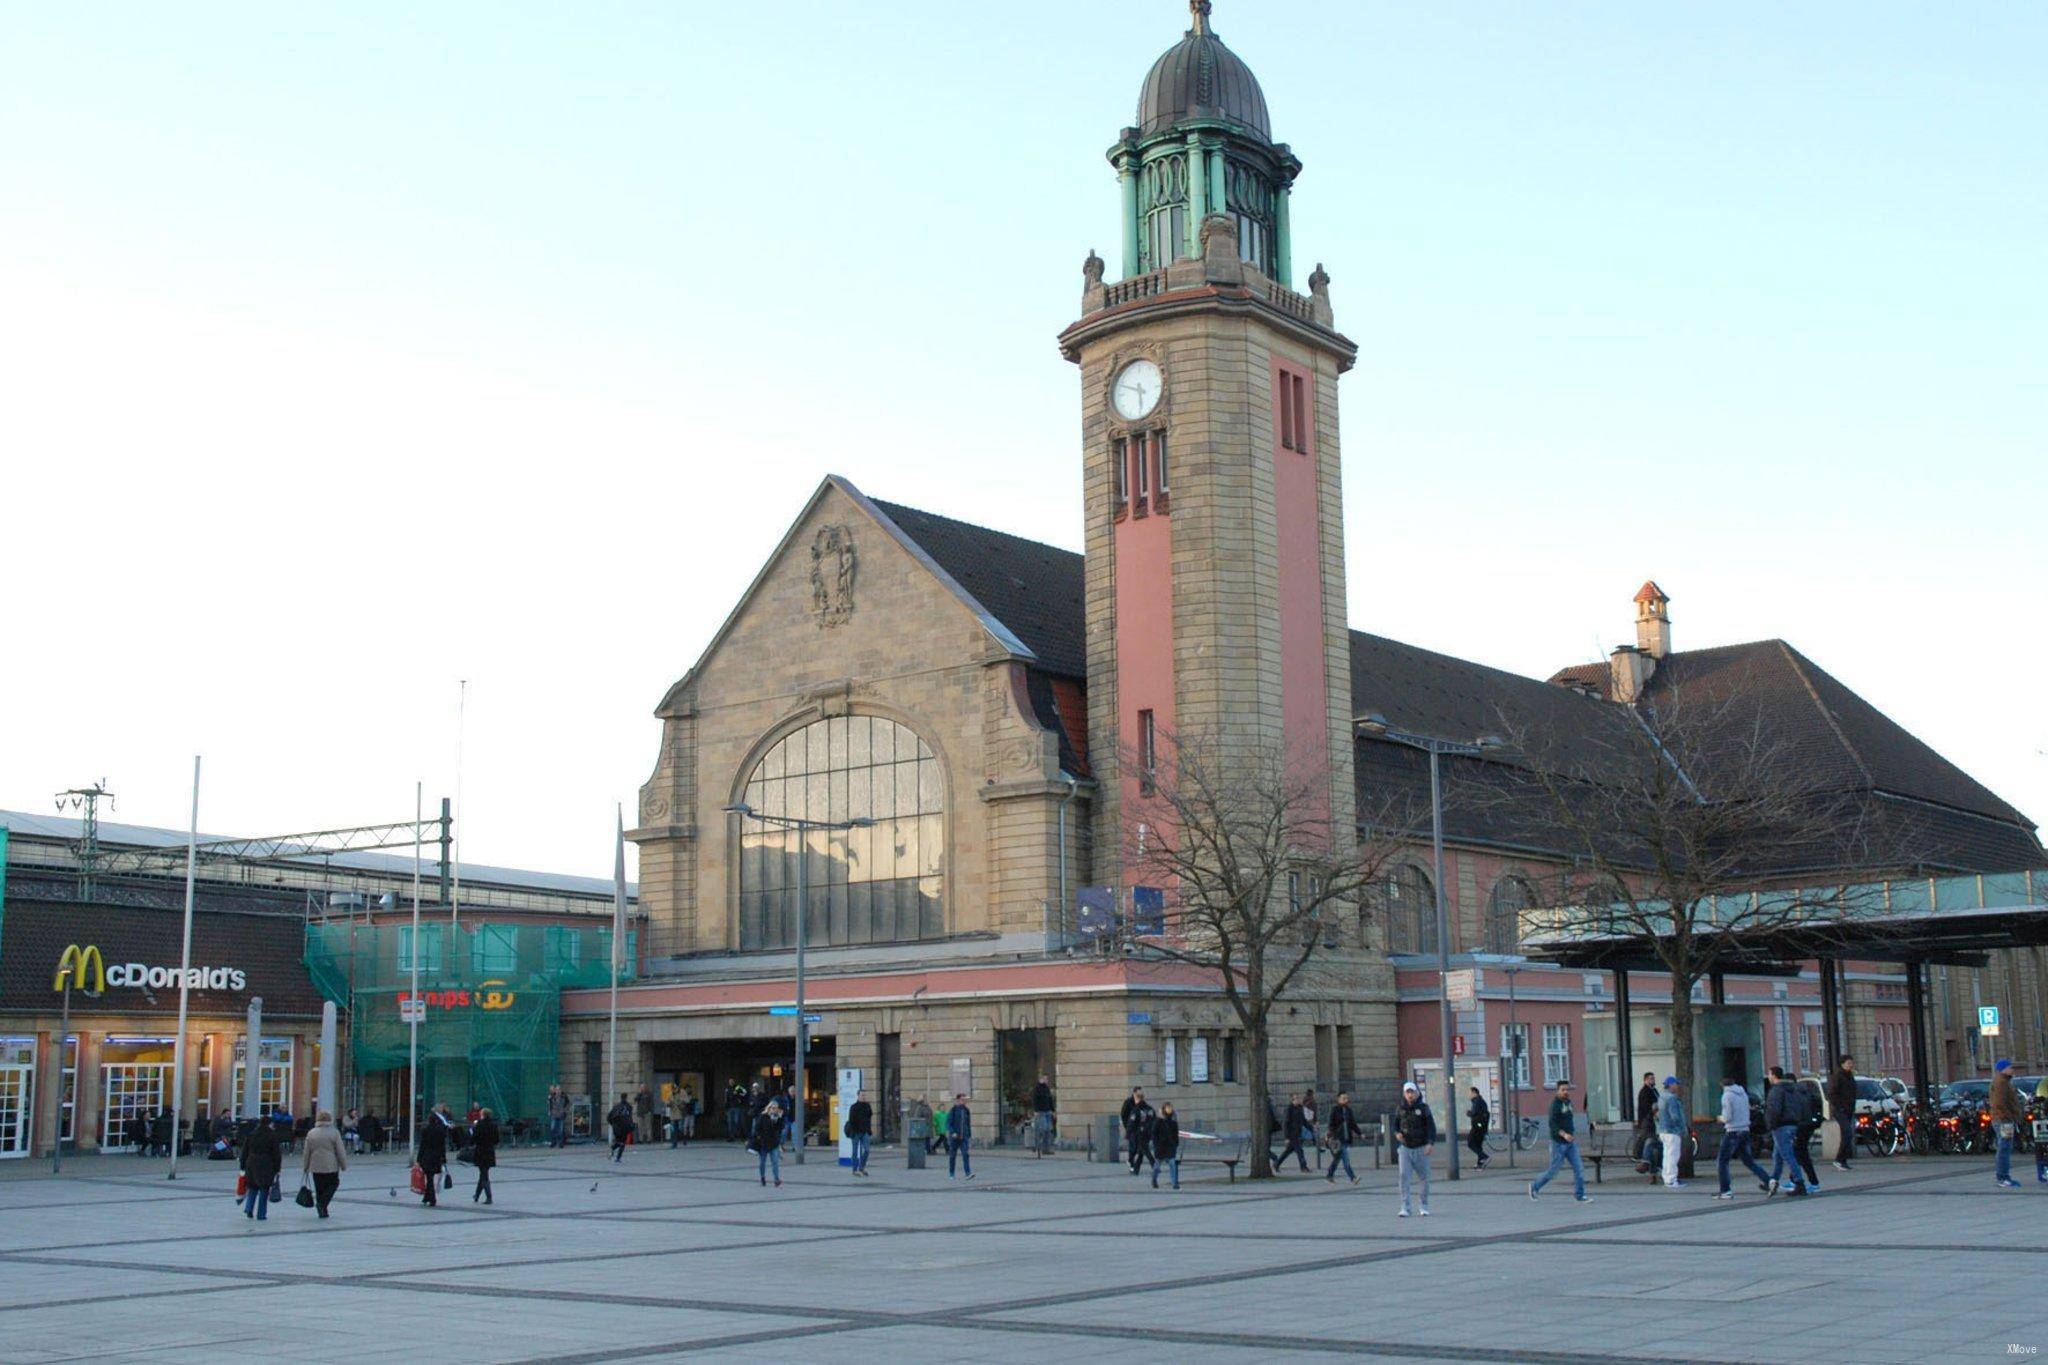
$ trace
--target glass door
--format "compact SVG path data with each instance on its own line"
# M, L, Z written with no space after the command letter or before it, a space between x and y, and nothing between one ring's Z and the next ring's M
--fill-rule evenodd
M31 1129L35 1039L0 1039L0 1159L28 1156Z
M131 1139L129 1128L132 1119L150 1121L164 1104L169 1066L162 1063L110 1063L102 1066L103 1081L102 1128L100 1147L102 1151L133 1150L137 1144Z

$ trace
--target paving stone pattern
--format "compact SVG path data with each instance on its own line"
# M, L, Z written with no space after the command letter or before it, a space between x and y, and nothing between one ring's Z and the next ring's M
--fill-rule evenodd
M1611 1179L1583 1206L1557 1185L1531 1202L1522 1172L1496 1169L1436 1187L1432 1218L1397 1219L1392 1171L1367 1171L1356 1188L1298 1175L1256 1185L1203 1175L1173 1193L1111 1166L987 1153L972 1184L880 1152L871 1178L858 1181L827 1159L785 1166L783 1189L762 1189L747 1154L718 1144L633 1151L616 1167L596 1148L510 1152L495 1174L496 1205L472 1205L464 1167L440 1209L423 1209L406 1191L403 1158L358 1158L326 1223L288 1202L258 1225L231 1203L232 1168L199 1162L168 1183L159 1160L77 1157L61 1178L34 1162L0 1167L0 1363L98 1359L219 1360L224 1354L361 1361L439 1356L479 1361L894 1359L1040 1362L1139 1350L1150 1358L1262 1361L1349 1355L1418 1360L1640 1361L1645 1359L1906 1361L2022 1358L2048 1342L2034 1288L2048 1263L2048 1186L1996 1191L1983 1159L1869 1161L1807 1202L1765 1201L1747 1184L1733 1205L1711 1201L1712 1178L1677 1192Z

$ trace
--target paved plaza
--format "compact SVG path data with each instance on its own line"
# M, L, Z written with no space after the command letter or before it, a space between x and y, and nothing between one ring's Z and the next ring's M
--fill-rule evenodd
M1986 1158L1869 1161L1807 1202L1764 1201L1747 1181L1734 1205L1711 1201L1712 1177L1675 1193L1611 1175L1589 1205L1571 1201L1568 1175L1532 1203L1521 1172L1496 1169L1435 1190L1434 1217L1399 1219L1391 1171L1365 1170L1356 1188L1298 1176L1252 1185L1205 1174L1175 1193L1070 1154L1046 1160L985 1153L972 1184L881 1152L867 1181L826 1163L784 1166L784 1188L762 1190L746 1153L717 1144L636 1150L617 1168L596 1148L509 1152L495 1175L496 1206L472 1205L466 1166L437 1211L406 1193L404 1157L358 1158L327 1223L288 1202L257 1225L231 1202L233 1166L191 1162L168 1184L160 1160L78 1157L61 1177L15 1162L0 1177L0 1361L444 1358L552 1362L665 1359L715 1352L721 1360L1049 1360L1129 1354L1231 1362L1357 1354L1391 1359L1904 1361L1990 1359L2048 1343L2036 1292L2048 1252L2048 1190L1995 1191Z

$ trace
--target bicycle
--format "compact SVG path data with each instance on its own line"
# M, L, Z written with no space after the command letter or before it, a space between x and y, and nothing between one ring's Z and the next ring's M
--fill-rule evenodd
M1533 1117L1523 1116L1514 1126L1512 1137L1501 1127L1489 1128L1483 1144L1489 1156L1498 1155L1511 1144L1517 1151L1530 1151L1536 1146L1543 1133L1543 1122Z

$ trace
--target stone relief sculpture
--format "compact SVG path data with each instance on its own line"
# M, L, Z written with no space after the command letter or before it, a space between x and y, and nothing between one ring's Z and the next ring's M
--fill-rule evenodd
M845 623L853 615L856 556L851 528L845 525L830 525L818 531L811 548L813 608L822 625L829 627Z

